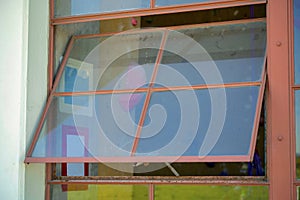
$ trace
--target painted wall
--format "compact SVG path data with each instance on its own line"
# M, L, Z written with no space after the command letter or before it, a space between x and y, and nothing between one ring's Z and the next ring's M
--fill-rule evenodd
M0 36L0 89L1 93L0 116L0 129L1 133L0 148L0 175L1 179L0 184L0 189L1 199L9 199L11 200L24 199L24 184L25 166L23 162L25 151L25 122L26 86L27 54L27 33L28 23L27 16L28 0L16 0L8 1L0 0L0 10L1 16L0 25L1 29Z
M0 13L1 18L0 25L1 29L0 36L0 94L1 98L0 111L0 129L1 133L0 146L0 178L1 176L0 189L1 199L18 200L28 199L32 200L44 198L44 165L35 164L27 165L23 163L25 157L26 149L31 141L34 129L37 123L37 119L40 114L46 96L47 74L47 54L48 32L48 1L32 0L12 0L8 1L0 0Z
M48 0L30 0L29 2L28 42L28 58L27 79L26 120L26 149L28 149L33 137L34 132L46 101L47 91L47 75L48 53L48 37L49 31L48 27L49 15L49 9ZM25 182L25 200L39 200L44 199L45 183L45 164L30 164L26 165Z

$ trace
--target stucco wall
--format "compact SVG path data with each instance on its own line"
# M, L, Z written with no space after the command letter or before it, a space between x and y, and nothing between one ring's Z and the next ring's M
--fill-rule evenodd
M12 0L8 1L0 0L0 12L1 18L0 25L1 29L0 36L0 93L1 97L0 112L0 129L1 133L0 146L0 175L1 179L0 184L0 189L1 199L17 200L18 199L29 199L31 200L44 198L44 165L40 164L35 164L25 165L23 162L25 157L26 149L31 141L34 129L37 123L37 119L40 114L46 96L47 76L47 54L48 32L48 1L32 0Z
M46 101L47 91L47 75L48 53L48 31L49 9L48 0L29 0L29 8L28 39L28 59L27 80L27 84L26 123L26 148L27 150L33 138L34 132ZM30 164L26 165L25 182L25 200L39 200L44 198L45 184L45 164Z
M0 175L1 179L0 184L0 189L1 199L7 199L11 200L24 199L24 181L25 169L23 161L25 152L25 116L26 92L27 48L27 30L28 26L27 13L28 7L27 0L16 0L8 1L0 0L0 10L1 16L0 25L1 29L0 34L0 88L1 93L0 116L0 129L1 133L0 146Z

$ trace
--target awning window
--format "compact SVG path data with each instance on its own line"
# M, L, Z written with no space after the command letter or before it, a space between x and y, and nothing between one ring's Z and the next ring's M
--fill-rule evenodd
M85 35L75 36L71 39L56 76L53 89L48 99L33 141L28 151L25 162L208 162L212 161L233 162L251 161L254 153L260 113L263 98L265 79L266 24L264 20L257 19L222 23L183 26L166 29L146 29L116 34Z

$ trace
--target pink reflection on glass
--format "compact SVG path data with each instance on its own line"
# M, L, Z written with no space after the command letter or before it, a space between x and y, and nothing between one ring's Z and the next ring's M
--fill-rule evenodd
M127 89L133 89L138 88L146 84L146 74L144 68L139 65L135 63L132 63L128 68L126 73L122 76L120 83L120 88ZM140 93L137 93L133 94L121 94L119 97L119 102L121 106L124 111L129 111L133 109L141 100L143 96L144 95Z

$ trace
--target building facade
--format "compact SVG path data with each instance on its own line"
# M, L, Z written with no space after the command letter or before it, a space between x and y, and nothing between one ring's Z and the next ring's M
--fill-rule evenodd
M300 2L296 0L262 0L170 1L157 0L139 1L120 1L110 2L95 0L88 3L74 0L63 1L13 0L1 4L2 22L1 56L0 61L2 65L0 79L2 96L1 125L2 134L0 175L3 179L0 190L4 199L218 199L298 199L299 175L299 94L299 18Z

